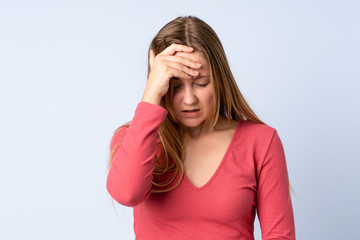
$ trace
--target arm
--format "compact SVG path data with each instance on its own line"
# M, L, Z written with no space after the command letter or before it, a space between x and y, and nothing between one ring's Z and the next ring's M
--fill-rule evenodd
M283 146L279 137L275 129L269 147L262 164L258 179L257 208L257 212L261 228L262 236L263 240L295 240L295 230L293 212L289 187L289 182L285 156Z
M195 49L179 44L172 44L156 56L154 50L150 50L149 55L150 72L142 100L138 105L134 118L129 128L119 130L113 135L111 152L115 149L112 162L107 179L107 190L114 199L121 204L128 206L135 206L144 201L149 197L152 184L154 164L156 152L156 138L160 125L167 115L167 110L159 106L162 98L168 90L170 79L174 77L185 77L190 78L199 74L191 68L201 68L193 61L184 57L174 56L175 52L191 52ZM120 147L116 148L117 144Z
M145 102L140 102L137 107L134 117L129 127L120 129L114 134L110 146L111 153L119 144L119 147L115 150L107 178L106 186L109 193L116 201L125 206L135 206L144 201L149 197L152 184L154 164L156 152L156 138L160 125L167 115L167 110L159 106Z

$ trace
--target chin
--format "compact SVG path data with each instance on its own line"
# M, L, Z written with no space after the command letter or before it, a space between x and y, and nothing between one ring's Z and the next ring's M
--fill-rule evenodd
M204 121L205 120L197 119L186 119L184 120L179 120L179 121L184 127L193 128L201 126Z

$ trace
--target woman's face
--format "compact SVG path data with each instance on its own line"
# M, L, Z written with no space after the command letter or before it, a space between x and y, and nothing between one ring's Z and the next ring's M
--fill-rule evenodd
M191 79L177 78L172 78L174 92L172 104L172 108L176 119L186 127L193 128L200 126L209 116L213 106L213 93L212 91L213 87L210 81L210 74L209 65L205 56L200 51L195 51L191 53L178 52L174 55L185 57L201 64L201 68L197 70L200 74L198 76Z

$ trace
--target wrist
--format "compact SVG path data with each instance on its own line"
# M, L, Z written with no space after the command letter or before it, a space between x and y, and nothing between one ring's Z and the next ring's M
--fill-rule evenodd
M160 106L160 102L161 98L158 94L150 93L146 91L144 93L141 101L143 102L147 102L152 104Z

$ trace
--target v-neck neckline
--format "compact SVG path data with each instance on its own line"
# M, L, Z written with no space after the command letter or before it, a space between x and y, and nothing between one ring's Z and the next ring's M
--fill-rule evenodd
M220 170L226 159L228 155L235 140L239 130L240 129L241 119L236 120L238 121L235 131L233 134L232 138L221 161L219 165L214 173L211 177L205 184L200 187L196 187L196 186L192 184L186 175L185 171L184 170L183 177L184 181L193 189L197 191L200 191L204 189L213 181Z

